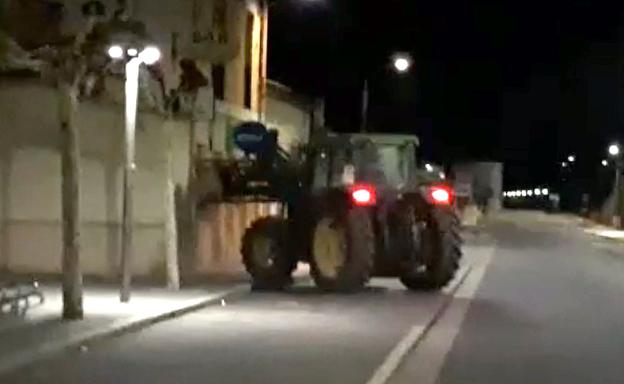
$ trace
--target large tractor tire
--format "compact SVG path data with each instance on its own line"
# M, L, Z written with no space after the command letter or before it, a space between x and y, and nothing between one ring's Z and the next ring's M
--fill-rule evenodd
M311 274L316 284L320 289L331 292L354 292L363 288L369 280L372 272L375 248L375 238L370 214L365 208L354 208L332 216L324 216L317 223L313 231L311 253Z
M423 234L422 239L423 243L421 248L425 258L426 263L424 271L415 274L411 274L401 277L401 281L409 290L435 290L440 289L447 285L454 277L459 268L459 264L462 254L459 221L455 212L450 209L442 208L434 208Z
M255 221L245 234L242 241L242 250L243 262L252 279L252 290L280 290L292 284L292 273L296 267L297 261L287 253L287 224L284 219L275 217L267 217Z

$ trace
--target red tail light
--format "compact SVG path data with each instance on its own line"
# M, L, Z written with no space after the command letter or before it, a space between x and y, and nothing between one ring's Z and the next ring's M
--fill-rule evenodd
M431 187L429 191L429 196L433 204L447 205L451 204L452 200L452 192L449 188L443 187L437 186L439 187Z
M352 200L355 205L360 206L370 206L375 205L377 201L375 188L373 186L363 185L355 185L350 188L350 195Z

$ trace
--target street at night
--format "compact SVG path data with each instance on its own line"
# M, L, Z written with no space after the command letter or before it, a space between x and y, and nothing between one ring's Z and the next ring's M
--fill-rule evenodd
M163 383L392 383L525 383L530 382L603 383L618 382L624 375L624 368L617 361L624 351L620 329L624 311L618 304L624 292L624 246L596 239L583 232L579 220L568 216L551 216L538 212L506 212L490 220L481 233L468 235L465 261L471 267L450 299L445 293L410 293L393 280L375 279L366 292L352 295L325 295L303 282L289 292L277 294L242 293L226 298L223 303L138 331L69 351L0 378L2 383L133 383L140 382ZM415 344L386 381L382 371L393 367L388 362L398 345L415 332L420 336L410 341Z
M624 2L482 0L441 2L418 0L0 0L0 384L133 384L137 383L294 384L607 384L624 382L624 305Z

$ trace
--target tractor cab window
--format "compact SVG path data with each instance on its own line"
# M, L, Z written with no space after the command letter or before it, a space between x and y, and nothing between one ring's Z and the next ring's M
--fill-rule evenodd
M348 149L327 149L318 153L316 157L314 176L314 189L340 187L357 182L373 184L380 187L393 188L399 188L409 183L409 176L413 167L413 153L408 152L414 148L409 146L381 145L365 142Z
M354 161L357 171L357 181L374 184L380 187L399 188L408 183L410 172L409 156L406 156L405 147L393 145L377 145L372 144L365 145L355 152Z
M345 185L344 174L345 176L345 169L348 169L351 165L351 158L352 154L348 151L344 150L331 150L327 149L322 151L317 154L315 163L313 189L321 189L329 187L340 187Z

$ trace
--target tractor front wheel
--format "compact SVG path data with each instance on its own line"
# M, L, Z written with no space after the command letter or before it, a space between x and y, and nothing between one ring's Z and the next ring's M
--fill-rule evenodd
M242 241L242 250L243 262L252 279L252 290L281 290L293 282L291 276L296 266L296 260L287 254L287 224L284 219L276 217L268 217L257 220L246 232Z
M322 217L315 226L312 241L311 272L317 286L325 291L344 292L352 292L362 289L369 279L373 268L374 252L375 246L373 228L370 213L364 208L352 208L341 214Z

